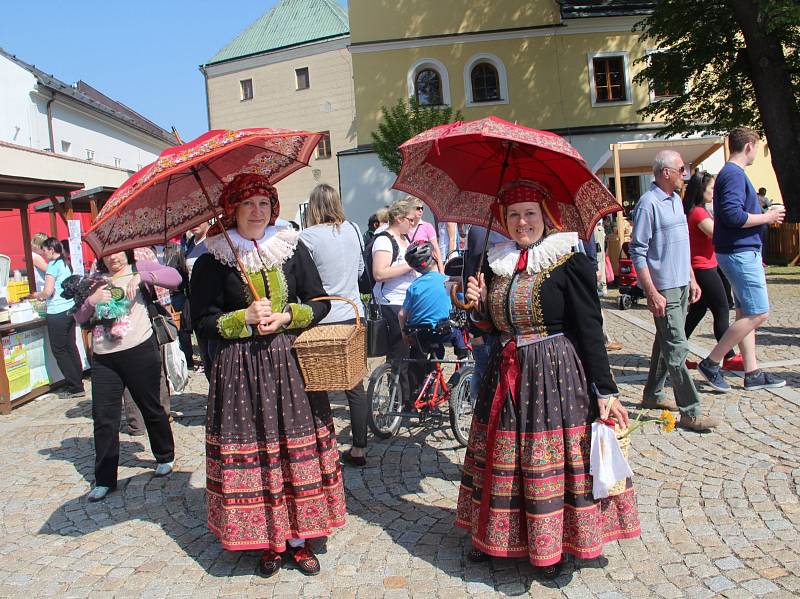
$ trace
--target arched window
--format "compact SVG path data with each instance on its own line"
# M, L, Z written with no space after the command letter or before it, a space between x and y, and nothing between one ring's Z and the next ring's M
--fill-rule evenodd
M473 102L480 102L497 101L501 99L499 89L499 77L496 68L488 62L482 62L474 66L471 72L471 78L473 97Z
M414 94L416 98L421 105L443 105L442 83L440 74L434 68L423 68L417 72L414 81Z

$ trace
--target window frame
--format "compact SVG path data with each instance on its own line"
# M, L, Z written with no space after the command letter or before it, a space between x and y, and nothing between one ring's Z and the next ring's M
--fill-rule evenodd
M91 149L85 148L85 154L86 158L84 158L88 161L94 161L95 157L95 151Z
M327 160L332 158L332 149L330 131L324 131L320 133L324 134L316 146L314 155L316 160ZM320 150L320 145L327 150L327 155L321 155Z
M465 64L464 71L465 106L469 107L473 107L497 105L509 104L509 96L507 76L505 66L502 60L494 54L486 53L479 53L470 57ZM494 67L497 73L498 79L498 91L500 98L496 100L474 101L474 91L472 85L472 70L481 63L487 63Z
M629 54L627 51L610 51L606 52L593 52L587 54L588 62L590 93L591 103L593 107L600 107L630 105L633 103L632 92L632 83ZM624 83L623 87L626 97L624 100L597 100L596 84L594 63L595 59L606 59L609 58L622 58Z
M671 99L677 97L682 94L662 95L656 95L652 80L648 80L648 93L650 102L653 103ZM658 54L671 52L671 49L657 48L646 50L646 55L649 63L651 56ZM689 88L689 84L688 80L684 80L682 93L686 93Z
M407 73L407 97L416 97L416 78L419 73L427 69L432 69L438 72L440 78L442 98L442 103L436 106L451 106L451 96L448 70L442 62L438 60L430 58L424 58L415 62L409 69Z
M254 99L254 86L252 78L249 78L240 80L240 101L248 101ZM246 93L247 84L249 84L249 97Z
M310 70L308 66L304 66L306 67L294 68L295 78L295 91L301 91L305 90L310 89ZM300 73L304 71L305 73L305 86L300 88Z

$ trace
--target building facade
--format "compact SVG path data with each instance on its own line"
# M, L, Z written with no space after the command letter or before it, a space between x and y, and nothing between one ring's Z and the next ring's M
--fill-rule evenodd
M300 218L297 213L316 184L327 183L338 189L339 181L336 153L356 146L354 97L351 56L347 49L350 39L347 12L334 0L280 0L274 8L250 26L201 67L206 83L209 129L236 129L248 127L270 127L306 130L326 133L306 169L301 169L277 184L281 202L281 217L292 220Z
M632 81L642 66L637 60L663 60L668 58L647 45L631 28L656 5L654 1L452 0L445 2L398 2L390 0L350 0L351 46L355 92L357 148L339 155L343 200L360 207L356 216L360 221L399 194L389 190L395 175L384 169L371 149L371 135L380 122L382 106L391 106L401 98L415 97L423 104L453 106L467 121L493 115L534 128L553 131L563 136L579 150L590 166L601 164L612 143L652 140L662 124L643 121L637 110L670 95L671 91L657 81L642 86ZM648 164L638 172L626 172L621 185L626 198L638 197L650 180ZM723 164L722 150L700 165L714 172Z

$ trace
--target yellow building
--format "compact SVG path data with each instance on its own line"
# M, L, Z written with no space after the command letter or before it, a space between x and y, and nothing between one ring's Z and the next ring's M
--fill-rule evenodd
M590 166L600 168L612 143L651 140L662 125L643 121L636 111L670 93L662 84L636 85L632 80L642 66L638 59L659 60L659 54L631 30L653 8L655 1L615 0L604 1L532 0L349 0L352 63L353 67L358 148L339 154L342 195L346 202L359 207L360 220L395 196L388 189L395 177L381 166L369 144L381 118L381 106L393 106L399 98L417 97L422 104L447 105L461 111L466 121L493 115L534 128L550 130L562 135L579 150ZM624 194L636 199L649 183L649 175L631 173L622 179ZM701 165L714 172L723 166L722 150Z
M298 219L298 209L306 200L312 188L320 182L339 187L336 153L355 146L354 110L351 59L347 47L350 40L347 13L335 0L280 0L275 7L252 24L200 67L206 81L209 129L236 129L248 127L271 127L308 130L326 133L307 169L301 169L277 185L281 202L281 216L286 219Z

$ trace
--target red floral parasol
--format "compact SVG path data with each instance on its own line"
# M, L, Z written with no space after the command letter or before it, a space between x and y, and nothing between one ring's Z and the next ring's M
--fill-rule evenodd
M500 233L507 234L502 225L490 218L490 206L503 184L519 179L533 180L546 188L559 209L564 231L577 231L581 238L588 239L597 221L605 215L622 210L615 198L590 170L577 150L559 135L514 124L494 116L470 122L458 122L429 129L404 143L399 148L403 157L402 168L393 187L411 194L423 200L439 220L487 226L487 222Z
M216 202L224 185L239 173L256 173L266 176L273 184L306 165L323 134L282 129L251 128L234 131L213 129L193 141L164 150L157 160L134 174L110 197L85 235L85 240L99 256L146 245L161 244L195 226L218 216L222 212Z

